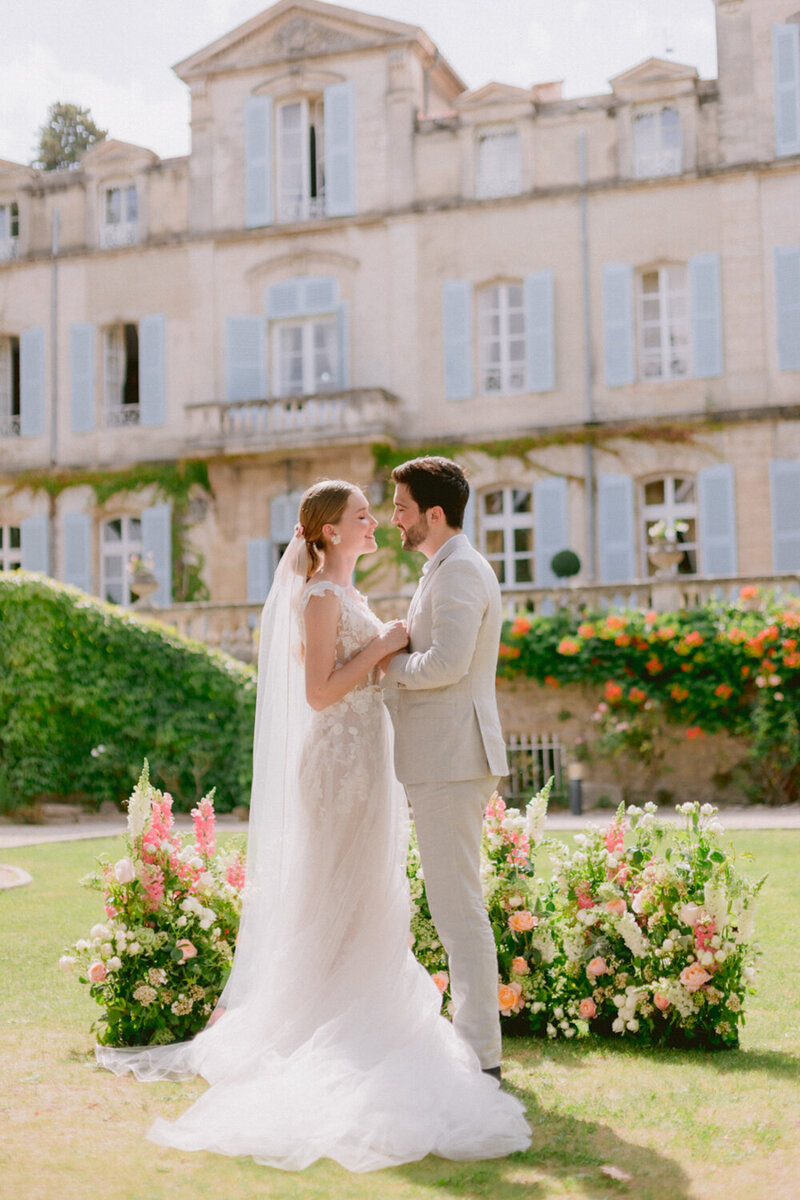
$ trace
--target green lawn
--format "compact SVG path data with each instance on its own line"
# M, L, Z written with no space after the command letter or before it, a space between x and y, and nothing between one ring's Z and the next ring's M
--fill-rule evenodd
M89 1027L96 1011L85 990L55 967L61 949L102 917L98 895L76 885L101 849L113 851L113 841L77 842L0 851L1 861L25 867L34 877L33 885L0 893L0 1080L0 1117L6 1133L0 1149L0 1199L82 1200L102 1194L104 1200L194 1200L217 1195L235 1200L271 1198L413 1198L486 1197L492 1200L634 1197L638 1200L740 1200L794 1200L800 1193L800 1025L796 986L800 917L800 832L750 832L729 835L737 851L754 855L747 871L770 874L760 900L757 932L764 950L758 995L751 1004L741 1050L717 1053L632 1050L623 1045L595 1042L553 1044L530 1040L506 1040L506 1083L525 1101L534 1136L531 1151L505 1160L460 1165L434 1159L374 1174L354 1176L326 1161L299 1175L287 1175L243 1161L203 1153L192 1155L151 1145L143 1136L155 1116L174 1117L205 1088L204 1082L145 1085L95 1069ZM629 1183L615 1181L600 1171L607 1164L633 1176Z

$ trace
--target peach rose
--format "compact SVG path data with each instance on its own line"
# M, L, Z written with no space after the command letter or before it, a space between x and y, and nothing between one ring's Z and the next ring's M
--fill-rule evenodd
M609 972L609 968L604 958L598 956L592 959L588 964L586 970L589 975L595 977L605 974Z
M579 1013L580 1017L587 1020L593 1018L597 1013L596 1005L593 999L588 997L581 1000L579 1008Z
M441 993L444 993L449 983L449 976L447 972L442 971L436 973L431 977L436 986Z
M498 987L498 1005L502 1015L508 1016L519 1012L524 1004L521 994L521 985L515 981L509 984L500 984Z
M670 1001L662 993L655 993L653 997L653 1002L656 1008L663 1012L670 1007Z
M523 932L530 931L539 922L529 910L523 909L522 910L511 913L508 919L508 926L515 932Z
M512 971L516 974L520 974L525 975L530 973L529 967L524 957L518 956L513 959L511 965Z
M176 947L182 951L183 957L182 961L184 962L196 956L198 952L196 947L187 939L181 939L176 942Z
M98 961L94 961L89 967L87 973L90 982L94 983L103 982L107 974L107 969L105 963Z
M679 977L680 981L689 992L695 992L707 982L711 979L711 975L699 963L695 962L684 968Z
M626 901L620 897L609 900L604 904L604 908L611 914L621 916L626 910Z

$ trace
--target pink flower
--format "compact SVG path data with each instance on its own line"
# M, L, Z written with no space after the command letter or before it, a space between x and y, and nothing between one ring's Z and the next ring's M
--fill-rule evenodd
M625 912L627 907L624 899L620 897L616 897L606 902L604 905L605 910L614 915L620 916Z
M508 922L509 928L515 932L525 932L533 929L539 920L529 911L524 909L513 912L509 915Z
M712 978L711 976L699 963L695 962L684 968L679 977L680 981L689 992L695 992Z
M656 1008L663 1012L670 1007L670 1001L663 994L656 992L653 997L653 1002Z
M605 835L605 845L608 852L613 853L620 851L624 848L625 826L624 821L613 821L609 826Z
M107 974L107 970L105 964L100 961L94 961L89 967L87 973L88 979L93 983L99 983L104 981Z
M215 817L213 803L210 797L204 797L195 808L191 810L194 824L195 839L198 852L206 857L212 857L216 851L215 830Z
M512 972L516 974L526 975L530 973L529 967L524 957L518 956L513 959L511 965Z
M581 883L576 886L576 898L579 909L589 909L595 907L595 902L589 890L589 885L585 883Z
M228 883L239 891L243 889L245 883L246 873L246 868L243 860L239 859L227 867L226 878Z
M181 939L176 942L176 947L182 951L183 957L182 961L186 961L196 956L198 952L197 949L189 939Z
M587 1020L593 1018L597 1013L596 1005L593 999L588 997L581 1000L579 1008L579 1013L580 1017Z
M586 968L588 974L593 977L598 977L609 972L608 966L604 958L598 956L591 959Z
M701 949L708 949L712 939L716 932L716 921L712 918L705 920L699 920L695 923L694 930L694 934L696 946Z
M440 993L444 993L449 983L449 976L447 972L441 971L432 975L432 979Z
M498 987L498 1006L502 1015L507 1016L518 1013L524 1005L524 1001L521 994L521 985L517 982L513 982L509 984L500 984Z

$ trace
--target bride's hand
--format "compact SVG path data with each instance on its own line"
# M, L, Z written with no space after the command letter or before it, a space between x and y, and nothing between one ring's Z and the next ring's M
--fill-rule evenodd
M382 649L384 653L383 657L386 658L404 649L408 644L408 634L407 625L404 620L396 620L387 623L379 637Z

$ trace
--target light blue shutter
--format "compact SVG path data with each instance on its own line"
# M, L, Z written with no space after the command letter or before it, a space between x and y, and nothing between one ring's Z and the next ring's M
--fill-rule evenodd
M342 391L349 387L349 305L344 302L338 305L336 315L337 357L337 388Z
M775 572L800 571L800 462L792 460L772 460L770 466L773 554L773 568Z
M793 23L773 26L772 33L774 89L776 144L776 154L780 156L800 153L800 26Z
M692 343L692 374L699 378L709 378L721 375L723 368L721 279L719 254L713 253L693 257L689 261L689 271L691 307Z
M273 224L272 143L272 98L265 96L254 96L247 99L245 111L245 167L246 227L258 227Z
M526 276L524 282L527 356L527 380L528 390L534 392L544 392L553 390L555 386L554 309L554 275L552 270L547 269Z
M45 345L44 330L41 326L22 331L20 338L21 410L20 431L23 436L42 436L45 431Z
M71 427L72 431L76 433L88 432L95 428L95 330L91 324L73 323L70 330Z
M353 82L347 81L329 86L324 90L325 162L325 211L328 216L350 215L356 212L356 147L355 124L355 90Z
M166 414L165 348L166 334L166 320L164 314L154 314L142 318L139 325L140 411L140 423L145 426L159 426L165 424Z
M269 320L273 320L300 315L304 310L305 299L303 286L304 282L303 277L295 277L269 286L266 290L266 315Z
M625 264L605 264L602 273L602 284L604 336L605 379L608 386L623 386L635 382L634 323L634 279L632 266Z
M597 513L600 577L601 582L629 581L636 578L635 559L635 536L633 479L626 475L601 473L598 477Z
M445 392L447 400L460 400L470 398L474 393L473 371L472 308L472 285L466 281L451 280L443 282L443 331L444 353Z
M23 570L50 574L49 551L49 518L45 515L35 515L21 521L20 527L21 545L21 565Z
M303 491L299 489L295 490L273 498L270 503L270 538L275 546L288 543L294 535L295 526L298 521L298 510Z
M533 487L534 519L535 582L537 587L547 587L556 585L558 581L550 565L553 555L569 547L567 496L567 480L563 477L550 477L535 482Z
M774 252L778 354L779 368L784 371L800 370L800 248L792 247L776 247Z
M226 321L226 400L231 401L241 401L264 398L267 393L266 355L266 334L264 318L257 316L229 316Z
M159 581L159 587L152 597L153 604L160 606L167 606L171 604L172 589L171 505L167 503L160 503L142 511L142 541L144 555L153 556L153 573Z
M247 541L247 598L249 603L264 603L271 585L273 572L273 549L271 540L266 538L254 538Z
M65 516L64 523L64 581L86 592L92 592L91 564L91 519L87 514L72 513Z
M462 531L467 537L471 545L477 548L478 542L477 536L476 515L476 495L473 489L471 488L465 509L463 518Z
M738 572L734 473L733 466L728 463L720 463L700 471L697 476L699 513L700 570L703 575L734 576Z
M325 314L335 310L338 302L338 281L335 277L317 276L299 277L301 310L304 315Z

